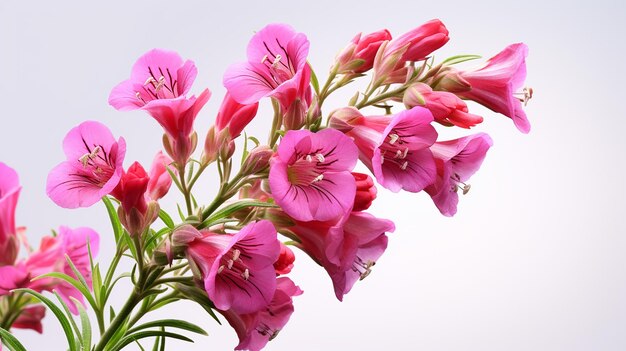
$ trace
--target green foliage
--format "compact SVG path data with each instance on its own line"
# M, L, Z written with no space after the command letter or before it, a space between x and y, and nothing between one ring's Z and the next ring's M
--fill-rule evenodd
M6 330L2 328L0 328L0 343L2 343L8 347L10 351L26 351L26 348L21 344L17 338L16 338Z

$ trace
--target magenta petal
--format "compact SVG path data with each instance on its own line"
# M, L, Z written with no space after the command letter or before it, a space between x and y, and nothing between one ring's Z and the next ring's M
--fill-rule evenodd
M318 153L325 155L325 159L324 163L328 164L327 169L337 171L350 170L355 167L358 157L358 149L352 140L344 135L344 134L334 129L328 128L315 133L311 138L311 145L310 147Z
M193 61L187 60L177 71L177 92L178 96L184 95L188 93L197 75L198 71Z
M123 111L129 111L138 109L142 107L145 103L138 98L136 94L135 84L131 80L127 80L120 83L113 88L109 96L108 101L111 106L118 110Z
M270 24L257 32L251 39L247 48L247 57L250 62L261 62L266 55L268 59L273 60L276 55L282 55L285 59L289 58L285 56L287 45L296 34L295 30L291 26L284 24Z
M263 65L259 63L255 63L243 62L230 65L224 74L223 83L231 96L238 102L242 104L251 104L257 102L262 98L272 92L276 84L269 75L265 73L265 69Z
M73 160L79 163L79 158L80 158L87 153L91 153L96 146L100 146L104 151L108 152L116 141L110 130L102 123L94 121L86 121L73 128L68 132L63 141L63 149L68 160Z
M427 149L408 152L406 158L402 160L402 163L392 160L386 160L382 164L380 150L376 149L372 161L374 174L380 184L391 191L396 192L403 190L411 192L419 192L434 181L436 173L436 166L431 152Z
M55 167L49 174L47 180L47 195L59 206L70 209L81 207L88 207L96 203L101 199L100 192L102 188L85 180L80 174L81 170L74 165L67 162L63 162Z

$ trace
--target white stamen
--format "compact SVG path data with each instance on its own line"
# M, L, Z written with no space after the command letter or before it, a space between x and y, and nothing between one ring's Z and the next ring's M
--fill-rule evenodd
M463 195L466 195L469 191L471 187L471 185L469 184L464 184L464 185L463 189L462 187Z
M401 150L397 150L396 153L395 158L402 158L402 154L403 154Z
M325 160L325 158L323 154L319 153L314 156L317 158L318 162L323 163Z
M232 259L227 262L227 267L228 269L232 269L234 262Z
M409 150L408 147L406 148L405 149L401 158L403 159L406 158L407 155Z
M317 177L312 180L312 183L321 181L321 179L322 181L324 177L323 174L319 174Z
M138 100L142 100L141 96L139 92L135 92L137 93L135 95Z
M368 268L361 274L359 279L362 280L368 277L370 274L372 270Z
M82 163L83 167L86 167L90 158L90 154L88 153L80 157L78 160Z
M262 59L261 60L261 64L266 63L264 62L268 59L267 55L264 55Z
M385 159L383 155L381 155L381 165L384 164Z
M405 161L401 166L400 168L402 169L400 170L404 170L402 171L406 170L406 169L408 165L408 161Z
M307 155L306 158L306 159L308 162L312 162L312 156L311 155Z
M155 82L157 81L151 76L147 78L144 84L144 86Z
M250 275L249 273L249 269L246 268L243 273L242 276L245 279L243 280L248 280Z
M165 79L162 75L159 79L157 86L155 88L155 92L158 93L160 89L164 86L165 82Z
M390 139L389 143L393 145L399 138L399 136L398 135L394 133L389 135Z
M234 249L233 252L233 261L237 261L239 259L241 251L237 249Z
M218 269L217 273L220 274L224 269L225 268L224 265L221 265Z
M279 63L282 58L282 57L279 53L275 58L273 63L272 64L273 68L274 67L278 66Z

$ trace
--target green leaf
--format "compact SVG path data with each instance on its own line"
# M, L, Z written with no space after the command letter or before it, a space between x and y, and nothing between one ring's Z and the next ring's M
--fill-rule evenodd
M90 351L91 347L92 339L92 332L90 320L85 310L80 302L72 297L69 297L75 301L80 317L81 321L82 351Z
M76 347L75 342L74 335L70 323L64 314L58 306L57 306L50 300L41 294L31 289L16 289L12 291L15 291L27 293L33 296L44 304L52 311L55 316L59 321L66 336L68 343L70 351L78 351Z
M443 65L453 65L472 60L479 59L483 56L475 55L457 55L448 58L441 63Z
M54 278L62 280L68 283L78 290L88 301L94 310L98 308L90 292L83 284L72 277L66 274L58 272L51 272L39 276L33 279L33 281L45 278Z
M81 332L72 315L67 305L56 291L53 292L53 293L63 308L69 321L75 332L76 333L75 346L77 350L82 346L82 336ZM75 303L76 299L71 300Z
M123 233L123 229L118 216L117 211L108 196L104 196L102 199L105 205L110 219L116 242L119 245L120 238Z
M250 207L257 207L270 208L279 207L274 204L263 202L251 200L242 200L231 204L215 212L205 220L203 222L200 226L200 228L204 228L208 226L212 223L220 219L227 217L233 213L245 208Z
M185 296L186 298L199 304L217 323L221 325L221 322L213 310L215 307L208 297L205 291L195 286L190 286L182 284L176 284L175 289Z
M167 227L172 228L176 227L175 226L175 224L170 215L161 209L159 212L159 217Z
M182 186L176 174L168 167L166 167L166 169L173 181L179 190L182 192Z
M16 338L6 330L2 328L0 328L0 343L4 343L9 349L11 351L26 351L26 348L21 344L17 338Z
M320 91L319 85L319 81L310 63L307 62L308 66L309 65L311 73L311 83L315 91L316 95L319 95Z
M209 335L202 328L196 325L183 320L171 319L165 319L148 322L146 323L128 330L128 333L131 334L137 332L141 330L147 329L155 327L169 327L176 328L184 330L203 335Z
M166 227L167 228L163 228L150 237L146 242L145 246L150 248L154 244L156 249L156 243L154 243L164 235L172 231L172 228Z
M110 351L116 351L120 350L129 344L141 339L151 337L161 337L165 338L167 337L171 338L185 341L193 343L193 340L185 336L179 334L168 332L155 330L146 331L140 332L123 337Z

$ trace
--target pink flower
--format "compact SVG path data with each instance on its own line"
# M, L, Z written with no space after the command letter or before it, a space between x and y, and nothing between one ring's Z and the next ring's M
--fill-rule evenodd
M238 137L246 126L249 124L256 115L258 108L258 102L250 104L241 104L234 100L231 95L227 92L223 100L215 122L215 126L218 132L227 128L231 139Z
M15 224L15 212L21 188L17 172L5 164L0 162L0 254L0 266L11 265L15 262L19 249L19 241L17 235L17 230Z
M363 36L361 32L355 36L347 47L343 49L336 59L339 66L338 73L342 74L349 73L364 73L372 68L376 54L383 43L392 39L391 35L387 29L383 29Z
M403 102L408 109L418 106L426 107L433 115L435 121L444 125L449 126L453 125L464 128L470 128L482 122L483 118L473 114L468 113L467 105L458 97L452 93L440 91L433 91L431 87L423 83L416 83L407 89L403 98Z
M259 351L264 348L267 343L275 338L283 327L285 326L294 310L292 297L303 294L301 289L297 286L287 277L276 278L276 290L270 303L264 308L254 313L240 314L232 310L224 311L219 311L235 330L239 339L239 343L234 349L241 350Z
M232 309L235 313L244 314L258 311L270 303L276 287L275 272L273 265L279 256L280 248L275 229L271 222L263 220L248 225L235 235L225 234L215 234L207 231L199 232L194 237L190 237L191 228L184 233L187 238L187 257L192 266L202 277L204 281L204 287L217 309L226 310ZM174 237L173 241L181 241Z
M451 88L450 91L465 99L473 100L496 112L500 113L512 119L515 125L521 132L526 133L530 132L530 124L522 107L522 102L527 102L531 95L531 90L525 90L521 94L517 92L522 86L526 77L526 68L525 59L528 54L528 48L524 43L511 44L495 56L489 59L483 67L474 70L458 72L459 76L470 86L469 90L465 89L456 90ZM519 95L524 95L520 102Z
M430 124L433 120L432 114L426 108L416 107L393 115L373 116L364 117L356 108L350 107L334 111L331 115L330 126L344 132L347 136L352 137L359 150L359 158L374 174L378 182L384 187L394 192L402 190L413 192L418 192L433 182L436 172L435 162L428 147L434 143L437 137L437 132Z
M148 188L150 178L143 168L138 162L134 162L123 175L118 185L112 194L115 197L122 203L117 212L121 222L128 231L131 236L141 235L158 216L158 205L149 197Z
M395 227L392 221L377 218L365 212L352 212L337 223L313 221L309 222L297 222L294 227L289 228L300 240L298 246L315 260L319 264L324 267L332 279L336 297L340 300L349 292L357 280L363 279L369 275L372 267L387 247L387 237L385 233L394 231Z
M358 151L352 140L334 129L325 129L315 134L307 130L295 131L288 131L278 147L277 153L271 162L269 177L270 188L277 204L290 216L300 221L321 220L329 220L340 217L352 208L356 189L355 181L350 172L356 164Z
M63 147L67 160L56 166L48 175L46 190L48 195L57 205L66 208L89 207L111 192L117 186L123 171L122 166L126 149L125 141L121 136L117 142L108 128L99 122L87 121L72 129L66 136L63 142Z
M27 271L31 279L43 274L53 272L61 272L73 277L77 278L67 261L65 256L66 254L90 286L92 281L91 268L89 257L88 244L92 254L95 258L99 250L99 235L91 229L84 227L73 229L61 226L56 237L44 237L41 242L40 248L29 256L24 262ZM56 290L67 305L72 313L78 314L78 310L70 297L82 302L83 298L81 293L68 283L52 278L45 278L30 282L26 286L37 291L49 291Z
M189 91L197 73L197 69L192 61L188 60L184 62L178 53L161 49L153 49L140 57L133 66L130 79L120 83L110 92L109 102L114 108L125 111L138 109L148 105L153 101L161 99L174 99L184 95Z
M407 47L400 60L401 62L410 61L419 61L424 60L427 56L447 43L449 39L448 35L448 31L444 24L439 19L434 19L404 34L390 42L386 49L392 52L399 51L402 47Z
M291 82L299 82L305 66L309 49L309 42L304 34L295 32L290 26L283 24L270 24L255 34L248 44L247 52L248 62L231 65L225 73L223 82L229 93L235 100L242 104L251 104L257 102L263 97L274 96L290 86Z
M42 320L45 316L46 308L41 305L36 305L24 308L21 312L19 316L12 325L13 328L24 329L31 329L41 334L43 331Z
M23 287L27 285L30 279L26 266L21 262L14 265L10 265L0 266L0 296L6 295L10 294L11 290Z
M160 151L156 154L151 166L147 188L147 197L152 200L156 201L164 197L168 192L172 183L172 179L170 175L167 171L167 167L174 161Z
M206 89L197 98L194 96L187 98L180 97L175 99L166 99L154 100L143 108L164 128L166 134L164 138L164 146L167 152L179 166L185 165L190 156L193 152L197 144L197 137L194 131L193 126L197 115L209 99L211 95L210 90Z
M457 192L460 188L464 194L469 190L469 186L465 183L480 167L485 157L487 152L492 145L492 140L487 134L480 133L453 140L441 142L436 142L431 148L437 164L437 177L433 183L424 189L432 198L435 204L442 214L446 216L453 216L457 210L458 196Z
M277 90L273 97L277 99L280 105L283 118L283 124L287 130L296 130L302 128L305 122L308 109L312 99L312 93L310 85L311 69L308 65L305 65L299 75L292 80L284 83L281 89Z
M377 195L377 188L375 187L373 179L368 175L362 173L352 172L352 174L355 179L357 188L354 202L353 211L363 211L368 209Z
M281 242L280 245L280 254L277 260L274 264L274 266L277 275L284 275L289 273L292 269L294 265L295 256L292 250L286 245Z

